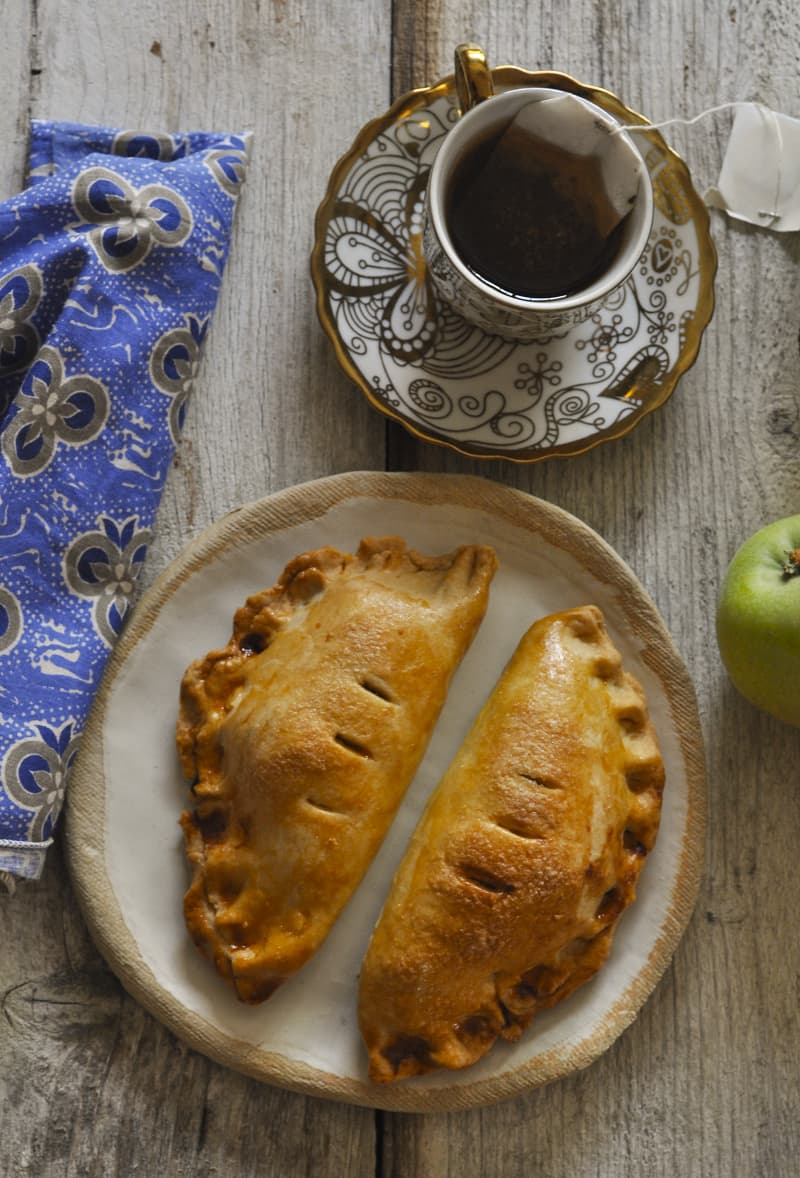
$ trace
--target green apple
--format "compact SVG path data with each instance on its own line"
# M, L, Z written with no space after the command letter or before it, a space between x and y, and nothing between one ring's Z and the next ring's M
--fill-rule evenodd
M800 726L800 514L769 525L751 536L734 555L723 581L717 612L717 637L722 660L735 686L750 702L787 723Z

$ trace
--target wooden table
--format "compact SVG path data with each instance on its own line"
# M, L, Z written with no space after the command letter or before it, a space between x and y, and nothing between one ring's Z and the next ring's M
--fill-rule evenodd
M292 484L349 469L457 471L502 481L558 504L596 528L632 567L653 596L690 668L699 696L711 780L707 870L695 916L667 973L635 1023L597 1063L569 1079L492 1108L445 1115L383 1114L297 1095L235 1075L189 1050L128 998L89 940L56 845L41 880L0 901L0 1172L4 1176L108 1175L438 1178L576 1178L626 1175L791 1178L800 1166L797 886L797 849L800 843L800 733L753 711L732 689L720 665L712 626L722 571L741 540L764 522L800 511L799 239L756 231L712 215L719 262L716 312L695 365L666 406L623 439L576 458L520 466L472 461L415 440L374 412L340 371L316 320L308 265L315 212L332 167L364 122L386 109L392 97L450 71L453 44L469 38L484 44L493 62L561 70L610 89L655 121L736 99L755 98L796 116L800 9L790 0L766 2L575 0L562 6L522 0L225 0L119 3L1 0L5 70L0 181L4 197L21 186L29 116L155 128L254 128L257 138L223 290L146 571L151 579L208 523L239 504ZM668 138L688 160L700 192L717 177L729 123L724 117Z

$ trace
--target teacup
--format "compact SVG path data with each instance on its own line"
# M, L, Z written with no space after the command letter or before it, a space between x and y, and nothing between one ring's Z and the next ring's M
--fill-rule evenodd
M437 152L427 187L423 246L429 273L440 297L463 317L484 330L518 342L540 339L588 319L628 280L648 242L653 216L652 188L645 163L631 137L601 108L574 93L535 86L495 93L485 56L477 46L461 45L456 50L456 79L461 115ZM515 177L514 167L527 169L525 184L506 184L506 176ZM531 176L537 177L537 201L529 201Z

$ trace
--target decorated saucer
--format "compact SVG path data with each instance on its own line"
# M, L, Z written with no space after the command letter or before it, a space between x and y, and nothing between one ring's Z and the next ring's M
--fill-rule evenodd
M701 336L713 313L716 260L707 210L693 186L687 167L655 130L636 132L653 185L655 213L649 241L626 285L608 297L598 314L562 332L531 343L512 343L471 325L435 296L422 251L423 201L430 168L447 131L459 117L453 76L403 96L383 115L366 125L335 168L317 215L312 267L320 322L332 342L339 363L375 407L420 438L474 457L494 457L524 462L576 454L629 432L645 415L662 405L697 357ZM523 86L550 86L586 97L625 124L650 125L610 92L587 86L566 75L504 66L492 71L495 92Z

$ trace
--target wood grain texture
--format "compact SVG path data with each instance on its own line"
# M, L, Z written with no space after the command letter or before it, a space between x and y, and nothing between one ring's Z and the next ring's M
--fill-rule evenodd
M475 473L528 490L576 514L602 534L638 574L662 611L696 682L707 746L711 797L707 876L697 913L669 971L633 1027L587 1072L494 1108L437 1116L380 1115L296 1096L246 1080L187 1050L126 997L90 943L55 847L42 880L0 900L0 1176L227 1175L412 1178L794 1178L800 1153L798 988L800 941L795 931L794 875L800 825L797 786L800 734L752 711L727 684L713 640L714 605L722 572L741 539L763 523L800 510L799 238L766 234L712 215L719 260L717 309L697 362L666 406L624 439L580 457L523 467L471 461L417 442L372 412L339 370L315 319L308 265L315 211L333 164L367 119L382 112L395 94L450 72L453 45L468 38L482 42L494 63L560 69L608 88L655 121L738 98L757 98L796 116L800 12L792 0L677 0L657 5L628 0L530 0L228 0L122 3L0 0L6 67L1 184L4 197L20 183L28 114L134 126L256 130L253 162L239 210L231 258L178 460L168 483L147 571L148 581L205 525L239 503L298 481L348 469L389 467ZM717 177L730 120L723 117L666 137L687 158L701 190Z
M388 6L380 0L358 3L347 18L321 0L266 3L180 2L166 6L147 0L137 5L10 0L4 6L10 101L1 117L9 150L0 179L7 194L20 186L29 115L155 129L254 130L253 161L237 215L231 257L177 461L168 481L144 580L151 580L192 535L234 506L285 485L345 469L384 465L384 425L340 382L329 347L317 326L309 270L314 214L333 164L362 123L388 99L390 29ZM0 1172L2 1176L277 1174L367 1177L374 1171L374 1124L371 1112L310 1100L236 1076L188 1050L129 999L90 945L56 849L41 881L0 900ZM341 84L347 69L364 80L358 88Z
M800 365L798 361L798 240L748 229L714 213L712 227L720 258L716 312L695 365L666 406L622 440L578 458L521 467L468 460L415 442L399 427L390 427L390 462L399 467L482 473L554 501L594 526L632 566L656 600L693 674L703 718L710 778L710 832L707 877L695 917L665 978L633 1027L589 1071L496 1109L410 1121L386 1115L382 1124L385 1178L419 1175L541 1175L550 1178L615 1178L619 1175L786 1176L797 1173L800 1029L796 1007L800 949L791 914L794 847L800 835L797 778L800 733L756 713L728 685L712 633L720 577L739 543L764 522L800 511ZM395 15L395 75L404 85L447 72L453 44L471 38L485 46L493 62L560 69L607 88L655 121L740 98L759 99L795 116L800 16L790 3L703 6L689 2L645 6L623 0L614 3L477 5L411 4ZM718 176L731 118L723 115L691 130L667 132L668 141L687 159L701 191Z
M4 200L18 191L22 183L27 150L29 117L32 95L38 84L38 57L35 12L24 0L0 0L0 26L3 30L4 62L4 102L0 111L0 141L4 145L0 157L0 200Z

